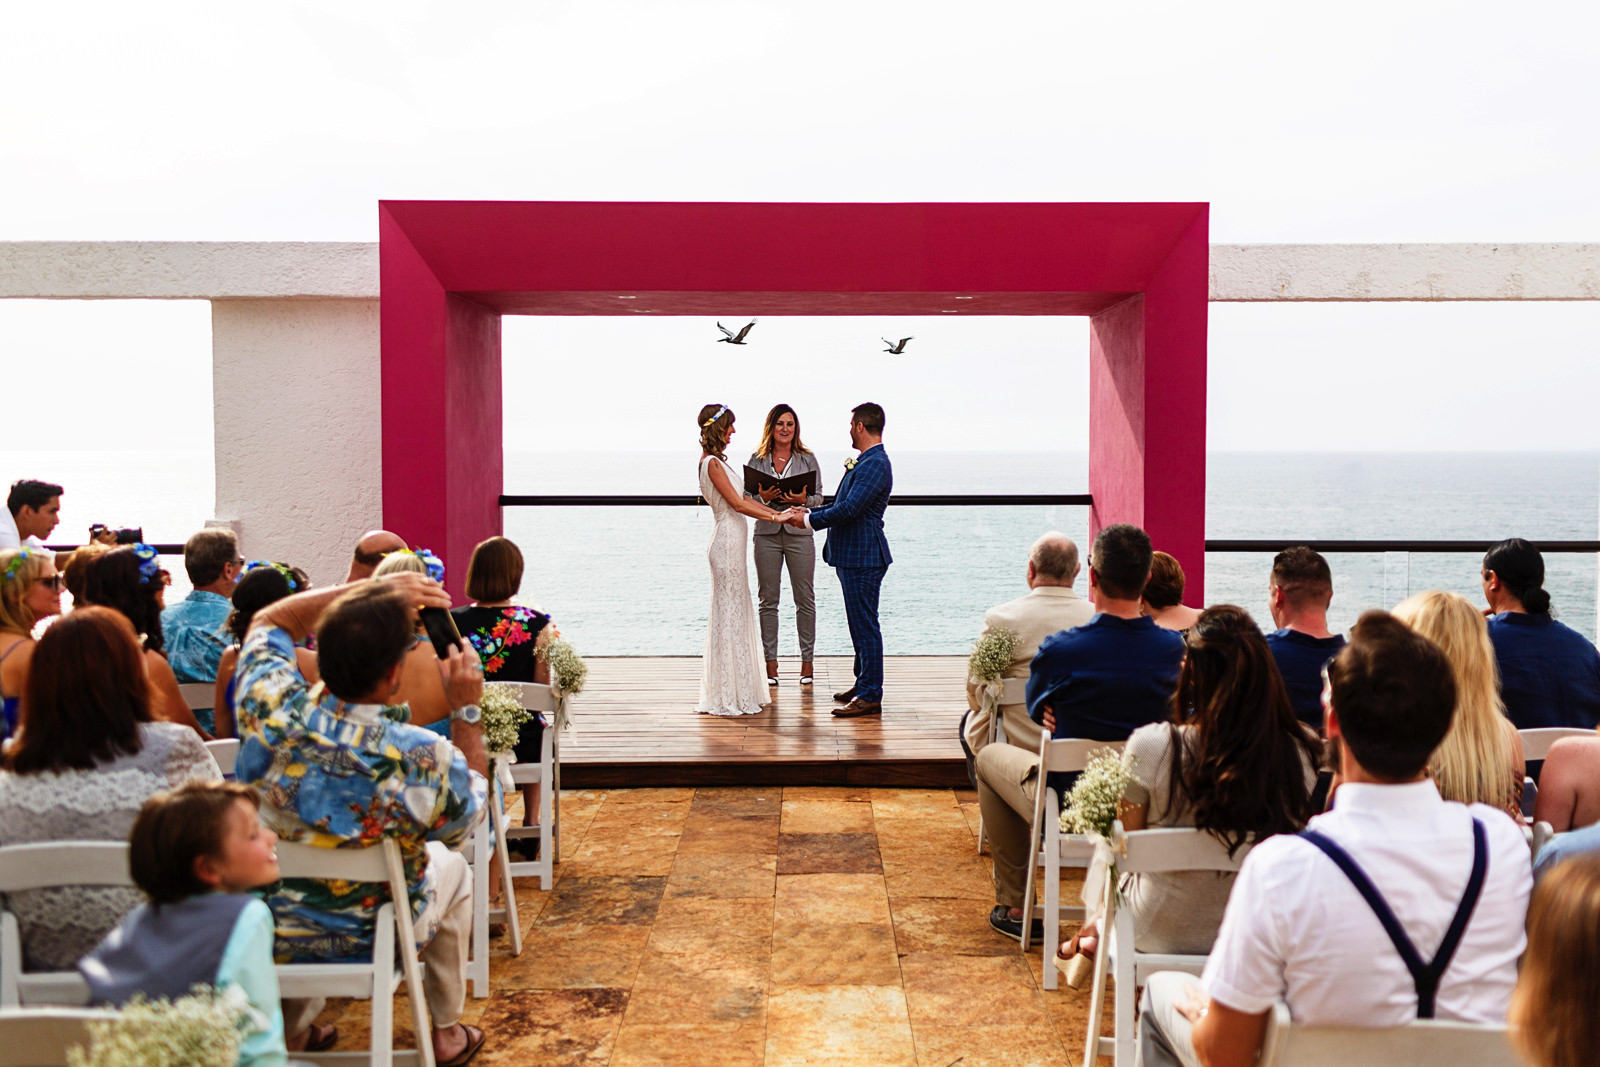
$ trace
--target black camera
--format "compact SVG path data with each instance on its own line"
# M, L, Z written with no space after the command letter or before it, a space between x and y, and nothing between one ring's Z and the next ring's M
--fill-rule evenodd
M115 528L109 527L104 524L94 524L90 526L89 534L91 542L102 541L105 536L109 535L115 538L114 544L123 545L143 543L143 536L142 527L130 528Z

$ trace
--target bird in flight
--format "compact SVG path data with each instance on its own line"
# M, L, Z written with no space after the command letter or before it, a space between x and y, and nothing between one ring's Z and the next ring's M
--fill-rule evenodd
M880 338L888 347L884 351L891 354L902 354L908 342L914 338L911 337L901 338L898 342L892 342L885 338Z
M717 327L725 336L718 339L718 343L728 343L740 345L747 344L745 339L757 320L753 319L736 334L724 327L718 322Z

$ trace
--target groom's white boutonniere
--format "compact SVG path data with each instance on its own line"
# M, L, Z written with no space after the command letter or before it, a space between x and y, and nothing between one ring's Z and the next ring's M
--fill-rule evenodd
M846 471L852 470L857 464L858 460L854 457L850 457L845 460L844 465Z

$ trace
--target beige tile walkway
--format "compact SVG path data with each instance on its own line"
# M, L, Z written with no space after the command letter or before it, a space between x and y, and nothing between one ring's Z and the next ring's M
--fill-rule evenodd
M639 1065L840 1065L933 1067L1080 1063L1088 994L1041 989L1037 948L1026 956L986 925L992 897L988 860L976 853L977 808L971 792L828 788L568 791L562 795L562 859L552 891L540 892L534 879L517 884L525 952L513 959L504 939L496 939L490 998L468 1001L467 1021L483 1026L491 1036L477 1063L635 1067ZM341 1026L340 1050L365 1047L367 1005L336 1001L320 1019ZM409 1029L397 1041L411 1048Z

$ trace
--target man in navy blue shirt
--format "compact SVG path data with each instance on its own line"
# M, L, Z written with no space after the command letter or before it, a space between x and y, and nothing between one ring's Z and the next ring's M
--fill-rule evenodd
M1482 568L1483 590L1493 613L1488 620L1488 633L1494 647L1506 714L1519 730L1547 727L1593 728L1600 724L1600 651L1582 635L1552 618L1550 593L1543 589L1544 563L1536 547L1519 537L1497 543L1485 556Z
M1283 550L1275 556L1269 587L1269 608L1276 630L1265 637L1288 691L1297 718L1319 732L1323 730L1322 669L1346 643L1344 636L1331 633L1327 626L1327 612L1333 593L1330 568L1321 554L1304 545Z
M1169 712L1184 652L1184 640L1140 613L1140 596L1149 577L1153 547L1147 534L1136 526L1121 524L1105 527L1095 539L1089 561L1089 586L1097 613L1086 624L1046 637L1031 665L1026 694L1030 717L1052 731L1052 737L1124 742L1136 728L1163 719ZM1031 823L1039 776L1038 755L1010 745L990 745L977 754L978 797L992 849L997 906L990 912L990 926L1004 935L1020 941L1024 893L1034 870ZM1061 791L1066 784L1054 775L1049 785Z

